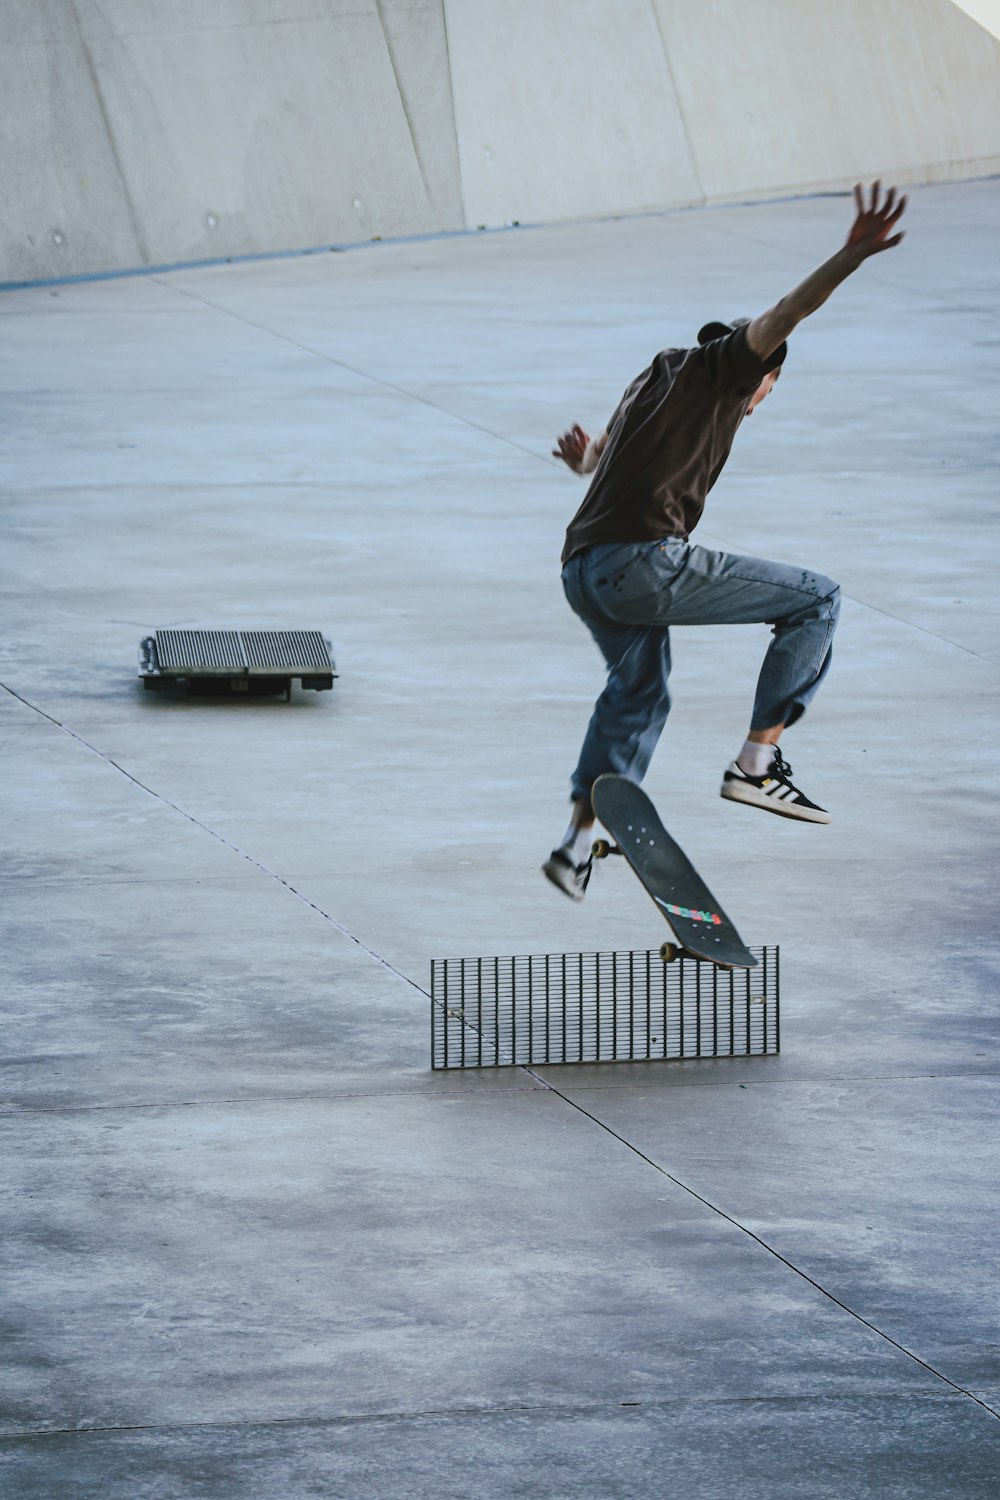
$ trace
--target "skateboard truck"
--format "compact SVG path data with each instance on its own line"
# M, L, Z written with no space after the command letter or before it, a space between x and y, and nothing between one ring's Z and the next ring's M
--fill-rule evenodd
M623 856L623 851L619 846L604 838L598 838L593 842L591 851L593 859L602 860L610 856ZM659 947L659 955L662 962L666 964L674 962L689 952L679 944L669 941L664 941ZM717 964L720 969L732 969L733 965L723 964ZM699 955L687 954L691 957L697 959Z
M666 964L672 963L685 955L695 959L700 959L699 955L691 953L681 945L668 940L660 944L659 953L661 961ZM610 856L623 856L623 849L605 838L598 838L593 842L591 852L594 859L601 860ZM732 965L719 963L716 966L724 970L732 970Z
M604 838L598 838L593 842L591 852L594 859L601 860L610 856L623 856L623 851L619 846ZM675 942L665 941L660 945L659 954L661 961L666 964L674 962L688 951ZM718 964L718 968L731 969L731 965ZM693 958L698 958L696 954L688 954Z
M622 854L670 927L674 938L661 944L659 954L665 965L683 957L709 963L722 970L756 968L757 960L746 947L736 929L681 848L664 827L650 799L634 781L620 775L608 774L598 777L592 792L595 813L612 838L596 838L591 847L595 860Z

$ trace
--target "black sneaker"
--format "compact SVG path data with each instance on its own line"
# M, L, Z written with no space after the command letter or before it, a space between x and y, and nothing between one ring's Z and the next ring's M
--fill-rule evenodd
M791 767L775 748L774 756L766 773L758 777L748 776L734 760L724 774L719 794L724 798L764 808L782 816L810 822L826 824L832 820L829 813L811 801L792 784Z
M579 864L575 864L566 848L560 847L553 851L541 869L549 880L572 899L579 902L583 899L591 876L593 865L592 857Z

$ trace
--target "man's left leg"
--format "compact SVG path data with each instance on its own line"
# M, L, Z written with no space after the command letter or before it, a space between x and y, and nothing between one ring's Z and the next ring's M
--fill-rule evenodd
M801 717L830 667L832 641L840 608L839 585L821 574L758 558L738 556L692 546L686 566L662 602L661 617L669 624L743 623L766 622L773 626L772 640L760 672L750 728L744 745L724 774L720 795L803 821L829 823L829 814L791 783L791 769L777 748L783 729Z
M792 769L777 747L783 730L801 716L831 666L831 641L839 617L840 597L836 584L830 590L773 622L772 640L761 669L750 729L743 747L724 773L719 795L727 799L742 802L801 821L829 823L830 813L812 801L791 781ZM809 575L818 586L833 582L817 575Z

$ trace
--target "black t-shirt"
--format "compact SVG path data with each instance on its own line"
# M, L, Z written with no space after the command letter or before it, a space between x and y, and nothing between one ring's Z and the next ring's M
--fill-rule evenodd
M764 361L750 350L744 324L729 334L697 348L664 350L627 388L608 426L608 440L582 504L568 528L562 561L593 544L652 540L690 534L700 519L707 496L723 468L749 400L765 375L782 362L783 346Z

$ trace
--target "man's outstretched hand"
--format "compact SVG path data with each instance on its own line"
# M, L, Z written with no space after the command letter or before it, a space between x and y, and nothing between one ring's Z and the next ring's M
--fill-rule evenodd
M866 207L865 198L860 184L855 185L854 194L857 213L845 247L851 249L862 259L893 247L899 243L904 236L903 232L892 234L892 230L905 210L907 200L905 195L897 200L895 187L888 188L883 204L879 202L881 195L881 183L877 180L870 189L870 202Z
M906 207L906 196L898 198L895 187L889 188L883 202L880 180L871 186L869 203L860 184L854 187L856 217L845 244L793 290L767 311L751 321L747 328L746 337L749 348L763 360L768 359L802 321L823 305L835 289L863 264L867 258L897 245L904 236L902 232L893 232Z

